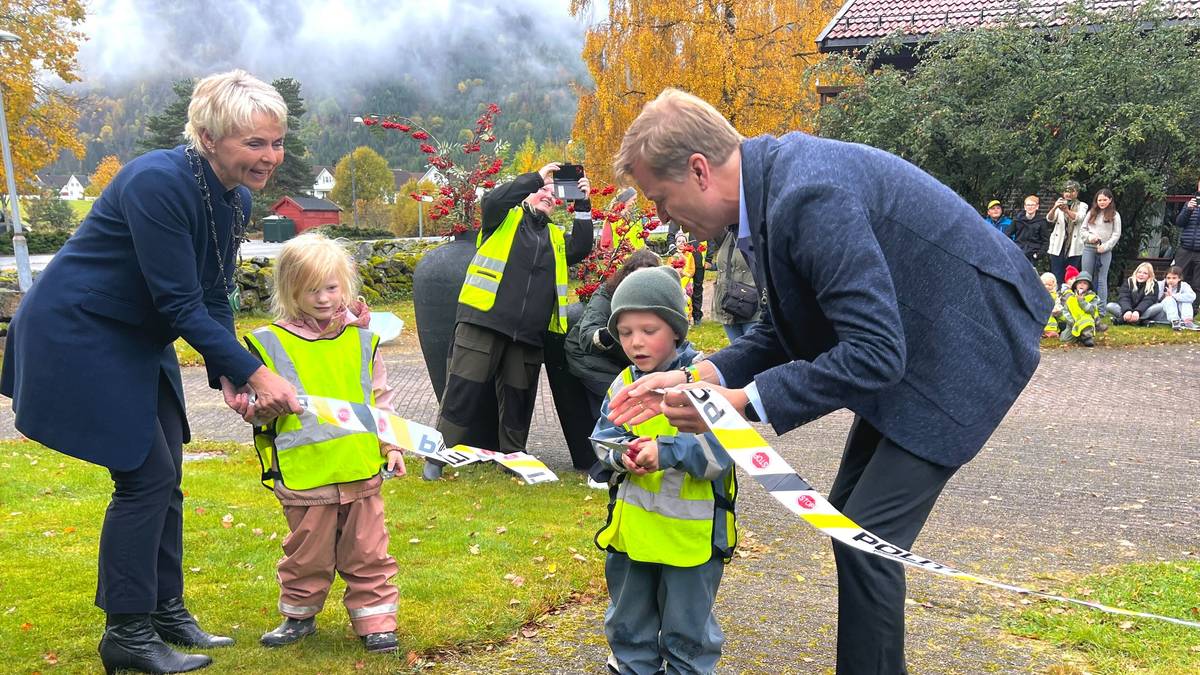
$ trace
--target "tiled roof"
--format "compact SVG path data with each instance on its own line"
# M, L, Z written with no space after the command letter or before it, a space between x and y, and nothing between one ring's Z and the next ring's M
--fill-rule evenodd
M817 39L822 50L861 46L897 31L918 38L941 30L996 25L1009 20L1020 11L1019 18L1042 25L1057 25L1063 23L1065 8L1075 3L1062 0L847 0ZM1162 4L1172 20L1200 19L1200 0L1175 0ZM1101 12L1127 9L1145 4L1149 0L1092 0L1086 4L1090 10Z
M328 200L309 197L297 196L289 196L281 199L280 202L284 199L289 199L297 204L302 211L340 211L341 209L338 205ZM278 202L272 208L278 207Z

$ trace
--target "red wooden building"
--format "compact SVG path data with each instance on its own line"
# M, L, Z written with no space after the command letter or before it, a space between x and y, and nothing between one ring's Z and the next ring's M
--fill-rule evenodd
M310 197L295 197L285 196L278 200L271 208L272 213L289 218L296 223L296 234L322 225L339 223L341 208L336 204L327 200Z

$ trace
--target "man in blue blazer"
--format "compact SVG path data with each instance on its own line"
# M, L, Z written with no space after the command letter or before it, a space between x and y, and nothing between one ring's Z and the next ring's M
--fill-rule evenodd
M682 91L666 90L630 125L616 160L617 174L633 178L660 213L704 241L733 226L765 292L763 319L751 332L703 362L699 372L752 420L768 422L779 435L843 407L856 413L829 501L861 526L902 547L910 548L948 479L979 451L1030 379L1039 361L1039 335L1051 308L1045 291L1019 249L951 190L910 163L877 149L797 133L744 139L711 105ZM838 673L904 673L904 573L900 564L834 544L839 580ZM645 377L614 400L614 423L637 422L661 411L683 432L707 428L679 392L656 396L650 389L681 385L686 375L677 371Z

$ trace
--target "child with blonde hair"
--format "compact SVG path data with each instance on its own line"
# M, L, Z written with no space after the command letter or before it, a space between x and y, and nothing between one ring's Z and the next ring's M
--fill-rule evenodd
M1132 275L1118 289L1118 302L1107 304L1106 311L1115 323L1138 325L1144 325L1164 313L1162 305L1158 300L1160 290L1153 267L1148 261L1139 264Z
M1048 292L1053 302L1053 306L1042 335L1043 338L1055 338L1059 337L1060 329L1060 321L1062 320L1063 306L1057 291L1057 280L1053 273L1047 272L1039 275L1044 287Z
M380 492L384 472L405 473L400 448L381 442L374 434L350 431L319 422L311 411L275 418L262 416L250 405L243 415L256 426L254 437L263 471L262 480L280 501L291 532L282 542L284 556L276 568L281 591L278 606L284 619L280 626L262 636L261 643L271 648L292 643L316 632L315 615L322 609L336 571L346 582L344 601L354 630L370 653L395 651L398 592L390 580L399 569L388 551L388 535ZM379 338L367 329L371 314L362 299L355 299L360 282L356 264L340 244L316 233L299 235L283 246L277 262L272 307L276 322L252 331L244 340L269 369L289 380L301 395L323 396L390 410L394 392L387 384L386 368L378 351Z

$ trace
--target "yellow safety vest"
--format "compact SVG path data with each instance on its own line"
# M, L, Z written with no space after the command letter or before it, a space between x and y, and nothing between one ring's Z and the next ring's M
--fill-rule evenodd
M284 416L255 432L255 446L263 469L262 482L270 489L278 479L288 489L301 490L370 478L379 472L385 462L375 433L350 431L321 421L310 411ZM374 405L372 381L374 356L380 338L369 331L351 325L335 338L311 340L297 336L278 326L270 325L252 332L244 337L267 367L294 385L299 395L323 396L360 404Z
M485 313L493 308L517 231L524 214L523 208L519 205L510 210L503 223L484 241L482 229L477 238L477 252L468 267L466 277L459 296L459 302ZM567 331L568 274L565 251L565 238L560 229L552 223L547 224L555 260L555 270L557 297L557 311L550 317L549 332L563 334Z
M600 549L623 552L635 561L664 564L680 567L692 567L706 563L716 554L727 560L731 556L737 540L736 525L733 507L736 497L736 482L733 471L728 471L723 478L727 503L718 505L712 482L696 478L680 470L668 468L644 475L623 474L610 508L608 522L596 533L595 542ZM634 435L655 438L678 435L678 431L661 414L643 423L624 427ZM634 382L632 367L621 372L623 387ZM619 389L609 389L610 399Z
M619 248L622 239L629 242L631 251L635 251L645 247L646 241L640 235L644 228L642 222L639 218L636 222L630 223L623 220L619 220L613 224L613 233L615 234L618 227L625 225L629 228L624 235L617 238L614 248Z

